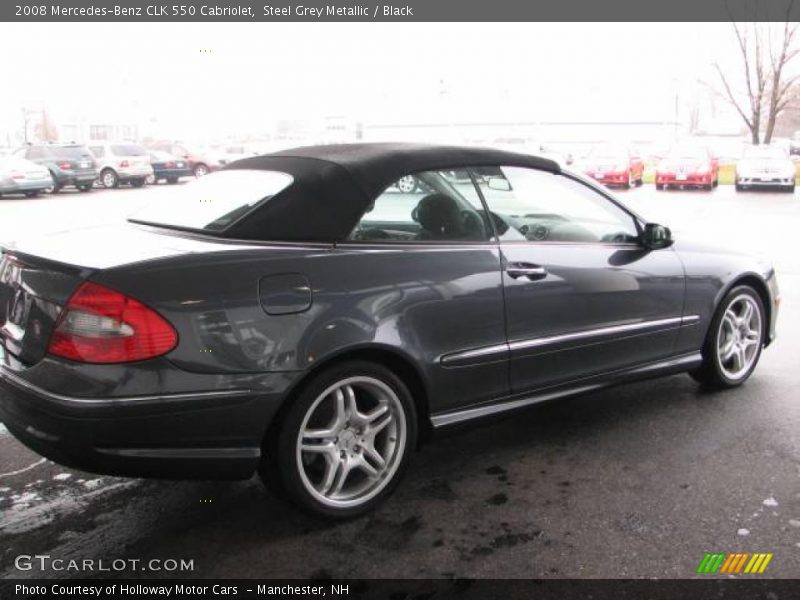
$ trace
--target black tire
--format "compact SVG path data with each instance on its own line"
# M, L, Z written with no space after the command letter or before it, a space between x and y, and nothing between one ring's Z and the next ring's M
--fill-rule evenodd
M29 198L33 198L38 196L39 195L39 191L30 191L24 193L25 197Z
M791 194L794 194L795 190L795 184L793 184L791 185L786 187L784 191Z
M704 185L702 186L703 190L708 191L712 191L714 186L714 184L712 183L710 184Z
M170 177L168 178L167 179L167 183L170 184L177 184L179 180L177 177Z
M655 189L658 191L663 191L664 189L664 184L655 184Z
M76 186L79 191L85 193L92 191L93 183L88 183L86 184L80 184Z
M735 186L735 191L740 192L744 190L745 189L744 186L738 183L736 183Z
M727 293L717 308L708 330L702 351L703 362L699 368L690 372L691 376L697 381L710 388L717 389L726 389L739 386L749 378L758 363L764 343L768 326L766 312L760 295L751 287L747 285L741 285L735 287ZM722 370L718 356L718 341L721 334L721 323L728 307L737 299L744 295L749 296L755 303L760 311L761 321L760 337L752 364L743 374L734 379L730 377Z
M146 178L137 178L131 180L129 184L133 187L138 188L145 186Z
M206 175L209 173L209 169L207 165L203 163L198 163L193 169L195 177L201 177Z
M119 178L116 172L112 169L107 168L102 171L99 178L101 185L107 189L117 188L119 185Z
M312 377L290 401L291 403L265 441L264 458L258 472L269 488L309 513L331 519L348 519L367 513L389 496L402 478L417 440L417 419L414 401L405 383L391 370L381 365L365 361L350 361L327 368ZM304 482L298 457L298 439L307 415L322 394L337 383L353 377L365 377L377 380L392 390L399 401L405 421L405 441L391 476L383 480L374 495L353 506L332 506L321 501L308 490Z

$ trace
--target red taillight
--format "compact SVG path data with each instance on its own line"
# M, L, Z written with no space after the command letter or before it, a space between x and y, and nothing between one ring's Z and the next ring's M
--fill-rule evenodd
M129 167L129 161L125 160L123 160L119 162L119 167L121 168L125 168Z
M166 320L153 310L134 299L95 283L87 282L81 285L68 301L57 322L47 351L51 354L84 363L120 363L144 360L167 353L176 346L178 339L177 332Z
M69 162L63 161L65 162L60 162L58 165L59 168L63 170L68 170L72 168L72 164Z

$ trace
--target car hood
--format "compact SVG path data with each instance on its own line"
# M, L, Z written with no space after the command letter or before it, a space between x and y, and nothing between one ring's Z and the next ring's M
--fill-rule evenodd
M777 159L764 158L760 159L746 159L740 160L737 164L737 169L740 173L747 171L772 172L792 172L795 168L794 164L790 160L782 159Z

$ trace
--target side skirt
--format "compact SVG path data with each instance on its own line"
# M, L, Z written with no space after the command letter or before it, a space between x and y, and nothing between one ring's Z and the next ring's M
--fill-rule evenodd
M699 366L702 362L702 357L700 352L676 356L669 359L581 379L566 385L545 388L533 393L526 393L471 407L432 415L431 422L436 429L480 418L515 410L550 400L600 389L623 383L688 371Z

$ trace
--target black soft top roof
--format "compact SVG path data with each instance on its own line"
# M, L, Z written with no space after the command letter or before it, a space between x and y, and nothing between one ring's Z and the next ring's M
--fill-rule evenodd
M225 169L256 169L280 171L293 175L294 183L226 230L223 235L230 237L267 240L336 242L346 239L373 200L401 177L413 172L474 166L512 166L529 167L556 173L561 172L557 162L543 158L491 149L395 143L375 143L371 144L343 144L302 147L236 161Z

